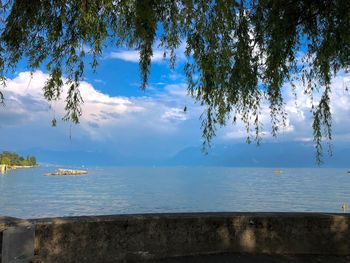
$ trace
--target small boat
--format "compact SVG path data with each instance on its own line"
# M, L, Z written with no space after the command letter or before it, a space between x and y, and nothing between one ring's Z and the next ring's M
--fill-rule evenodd
M282 170L275 170L275 174L281 174L285 172Z

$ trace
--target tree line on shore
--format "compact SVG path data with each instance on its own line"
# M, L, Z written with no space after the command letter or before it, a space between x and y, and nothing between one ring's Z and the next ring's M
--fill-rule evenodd
M36 159L36 157L32 156L29 155L25 158L13 152L5 151L1 153L0 154L0 164L3 164L11 166L33 166L37 164Z

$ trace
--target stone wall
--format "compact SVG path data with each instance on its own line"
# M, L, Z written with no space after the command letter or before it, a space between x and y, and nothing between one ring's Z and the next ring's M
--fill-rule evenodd
M189 214L155 214L57 218L28 220L28 222L35 225L34 262L66 262L137 262L179 256L218 253L255 253L278 254L313 254L336 255L350 255L350 216L346 214L275 213L191 213Z

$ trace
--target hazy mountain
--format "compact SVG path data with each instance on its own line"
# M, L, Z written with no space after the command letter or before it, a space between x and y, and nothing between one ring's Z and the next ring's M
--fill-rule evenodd
M34 155L40 163L48 163L66 165L87 165L110 166L215 166L252 167L317 167L314 147L309 143L287 142L289 143L264 143L259 146L252 144L249 145L244 143L225 145L217 145L209 150L207 155L203 153L200 147L189 147L180 151L172 157L163 159L152 156L140 156L128 155L115 151L108 152L98 151L60 151L37 149L29 149L25 151L19 151L23 155ZM350 167L350 145L334 145L334 152L332 158L325 153L324 163L321 167Z
M265 143L259 146L252 144L243 144L219 145L210 149L207 156L200 151L200 148L193 147L184 149L166 162L168 165L209 165L213 166L258 167L317 167L315 156L315 148L309 143L302 143L291 142L287 143ZM324 163L322 167L350 167L350 148L342 148L338 145L335 145L333 156L329 157L326 151L324 154Z
M119 152L112 148L110 152L104 151L82 150L51 150L37 148L19 151L19 152L25 156L29 154L36 156L39 163L53 164L62 165L73 165L79 166L83 165L88 166L146 166L159 165L161 161L151 156L149 157L139 156L132 156L129 154Z

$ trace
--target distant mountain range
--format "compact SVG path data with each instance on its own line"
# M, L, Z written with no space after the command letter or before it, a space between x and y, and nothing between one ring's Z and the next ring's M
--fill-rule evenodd
M27 151L21 151L22 155L29 153L36 155L39 162L65 165L77 165L118 166L222 166L245 167L317 167L315 156L315 149L310 143L288 142L284 143L264 143L259 146L252 144L248 145L243 143L226 145L217 145L209 150L207 155L201 151L201 147L189 147L180 151L170 158L161 159L157 159L151 156L149 157L127 156L122 153L116 153L97 151L57 151L38 149L31 149ZM334 151L333 156L329 157L326 148L324 151L324 163L321 167L350 167L350 145L340 145L334 145Z
M204 155L198 148L187 148L177 154L172 158L166 161L167 164L172 165L199 165L222 166L247 167L317 167L315 147L308 143L298 143L293 142L289 143L268 143L258 146L254 144L243 144L221 145L214 147L210 149L208 155ZM324 163L322 167L350 167L350 147L340 149L336 146L333 156L329 157L326 149L324 153Z

